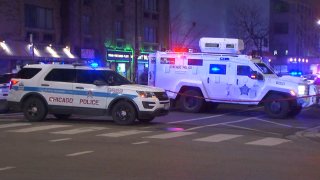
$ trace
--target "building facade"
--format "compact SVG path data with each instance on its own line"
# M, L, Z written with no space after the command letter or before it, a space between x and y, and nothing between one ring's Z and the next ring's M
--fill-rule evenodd
M273 63L277 72L291 73L294 75L307 74L312 72L311 66L320 63L319 58L319 39L320 27L316 24L318 16L316 7L320 5L319 2L310 0L305 1L291 0L271 0L270 17L270 51L278 58Z
M176 0L170 2L170 15L171 21L170 28L171 32L170 47L185 47L198 48L198 42L200 37L208 37L239 38L244 40L246 49L242 52L249 55L260 54L263 58L273 66L277 72L284 73L290 73L290 71L300 71L305 74L309 72L312 66L320 63L319 59L320 45L319 41L320 27L316 23L320 16L319 12L320 0L223 0L225 1L213 0L209 1L203 0ZM251 37L257 37L255 44ZM251 28L249 24L254 24Z
M102 66L107 66L117 71L129 79L133 79L132 73L137 69L138 74L143 73L148 66L147 59L148 53L168 48L169 24L168 12L169 10L169 4L168 0L12 0L2 0L0 6L0 22L2 27L0 30L0 40L8 46L11 46L13 52L9 53L4 52L6 48L0 47L0 61L4 68L0 72L11 72L17 65L41 61L57 61L65 63L77 61L89 63L96 63ZM15 46L24 53L13 50ZM55 54L49 54L55 49ZM12 44L21 44L19 45L9 45Z

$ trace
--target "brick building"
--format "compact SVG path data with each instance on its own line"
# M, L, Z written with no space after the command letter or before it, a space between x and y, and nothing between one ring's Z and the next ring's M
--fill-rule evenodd
M0 21L1 25L0 32L0 66L0 74L12 71L18 65L22 65L28 63L36 63L40 61L47 62L59 61L65 63L76 61L95 62L103 66L107 66L118 71L127 78L131 78L134 59L138 59L137 64L139 73L142 73L144 69L148 67L147 60L147 54L156 50L168 48L169 18L168 19L169 4L168 0L55 0L2 0L0 3Z

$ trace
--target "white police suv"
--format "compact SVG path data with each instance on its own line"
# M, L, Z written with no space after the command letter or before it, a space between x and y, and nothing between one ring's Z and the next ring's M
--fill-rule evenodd
M170 103L166 92L160 88L132 84L132 83L117 73L109 69L103 68L95 68L79 65L42 64L26 65L10 83L10 90L8 98L9 107L18 110L22 110L26 119L30 121L43 121L49 112L59 119L68 118L71 114L99 115L111 115L113 119L117 124L126 125L131 124L137 119L142 122L150 122L154 117L168 114Z

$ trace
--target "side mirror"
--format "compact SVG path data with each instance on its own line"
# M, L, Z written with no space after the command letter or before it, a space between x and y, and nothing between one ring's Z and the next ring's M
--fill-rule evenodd
M93 84L97 86L104 86L108 84L104 81L100 80L95 80Z
M260 73L256 71L255 71L251 72L251 73L249 77L252 79L260 80L264 80L263 75Z

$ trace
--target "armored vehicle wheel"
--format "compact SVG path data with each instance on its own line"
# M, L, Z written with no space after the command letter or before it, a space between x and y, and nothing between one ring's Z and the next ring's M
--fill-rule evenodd
M47 114L47 108L45 103L40 99L36 97L29 97L23 104L23 111L25 118L29 121L43 121L45 118Z
M130 103L125 101L121 101L117 103L116 103L114 107L112 108L112 112L111 112L113 120L118 124L121 125L128 125L133 124L136 118L136 112L134 106Z
M288 116L289 110L289 101L283 100L285 97L281 95L276 94L272 94L267 98L265 103L264 105L264 109L268 116L272 118L279 118L277 119L285 118Z
M153 121L155 117L151 117L149 118L138 118L139 121L143 123L148 123L152 121L152 119Z
M204 104L204 100L202 95L199 91L191 89L192 90L187 90L184 92L182 93L185 94L181 96L179 100L179 104L182 111L187 112L194 113L199 112L202 108Z
M62 120L69 119L71 115L72 114L53 114L57 119Z

